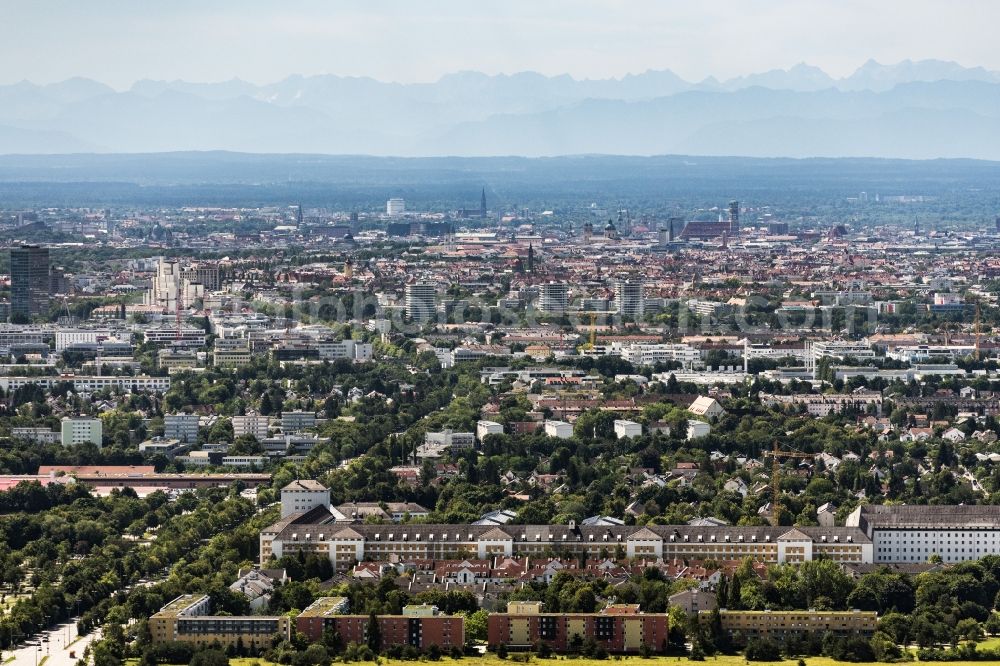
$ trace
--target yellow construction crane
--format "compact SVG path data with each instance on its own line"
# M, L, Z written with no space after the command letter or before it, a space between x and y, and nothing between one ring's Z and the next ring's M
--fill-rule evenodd
M583 350L593 350L596 344L596 321L597 313L590 313L590 333L588 341L579 347Z
M809 459L813 458L813 454L805 453L797 451L786 451L779 449L778 441L775 441L773 450L764 453L765 457L772 457L772 489L771 518L772 524L776 526L779 524L780 512L780 472L782 459L790 458L795 459Z

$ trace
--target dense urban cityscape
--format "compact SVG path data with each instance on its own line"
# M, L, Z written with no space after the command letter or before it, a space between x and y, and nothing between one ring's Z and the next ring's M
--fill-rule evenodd
M130 657L145 663L192 663L220 652L292 663L476 653L661 654L824 654L848 660L898 660L914 644L923 659L950 658L999 629L1000 519L998 317L1000 221L903 227L894 218L927 205L919 196L860 192L844 201L853 216L813 215L737 199L670 215L592 203L547 211L490 202L488 183L471 197L478 206L412 211L403 197L347 211L307 206L43 208L6 210L0 220L9 247L1 384L3 399L4 610L0 640L19 659L58 652L108 665Z
M0 666L373 666L598 663L817 666L938 662L1000 664L1000 59L995 36L1000 7L987 0L733 0L322 2L1 2L6 28L0 44Z

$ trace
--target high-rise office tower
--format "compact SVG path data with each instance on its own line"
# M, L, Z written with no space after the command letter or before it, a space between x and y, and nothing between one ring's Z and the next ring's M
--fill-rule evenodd
M180 272L180 276L182 280L186 280L190 283L198 283L203 285L205 291L218 291L221 286L221 280L219 264L202 263L185 267Z
M615 299L619 315L635 318L640 318L644 316L645 312L644 285L642 280L622 279L618 279L614 281Z
M738 234L740 230L739 213L739 202L735 200L730 202L728 207L729 215L729 230L730 234Z
M406 285L404 292L404 305L406 314L411 320L423 323L434 319L436 312L436 287L433 283L425 282L414 282Z
M26 245L12 248L10 252L11 287L11 316L28 318L42 314L48 310L51 284L50 274L49 249L35 245Z
M538 303L538 309L542 312L558 314L566 312L568 305L568 284L560 282L549 282L541 285Z
M675 217L669 217L669 234L668 238L669 242L674 242L676 238L676 233L675 222L683 229L683 219Z

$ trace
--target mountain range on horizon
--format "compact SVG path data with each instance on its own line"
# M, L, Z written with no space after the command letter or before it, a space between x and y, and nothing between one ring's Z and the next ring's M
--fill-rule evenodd
M595 153L644 155L673 153L765 157L826 157L861 156L923 159L945 157L1000 159L1000 72L938 60L907 61L887 66L870 60L849 76L836 80L821 69L805 64L718 81L712 78L690 83L669 70L654 70L614 79L575 79L568 75L546 76L531 71L499 76L467 71L446 75L431 83L387 83L364 77L294 75L263 86L236 79L216 83L140 80L123 92L84 77L41 86L27 81L0 86L0 154L117 153L223 150L260 153L308 153L413 156L553 155Z

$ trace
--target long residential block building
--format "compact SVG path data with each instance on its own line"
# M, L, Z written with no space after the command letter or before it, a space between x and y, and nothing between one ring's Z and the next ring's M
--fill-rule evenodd
M300 552L313 553L328 557L336 570L343 571L362 560L419 559L445 559L459 557L578 555L593 557L620 555L626 557L733 560L749 557L763 562L784 563L808 561L822 555L836 561L860 563L872 562L871 541L857 528L831 527L760 527L726 526L709 528L684 525L671 526L653 525L647 527L620 525L601 526L565 525L461 525L439 524L385 525L339 523L327 508L319 507L306 512L288 516L260 533L260 559L262 566L271 558Z
M846 525L862 530L872 543L874 563L899 563L926 562L933 555L939 555L945 564L978 559L986 555L1000 552L1000 506L986 505L896 505L892 506L862 505L848 516Z
M398 645L407 645L420 649L436 646L443 650L465 646L464 617L440 614L437 607L428 605L410 605L404 607L401 615L376 615L379 632L379 650ZM317 600L298 615L294 627L311 642L319 641L328 629L338 634L345 643L367 643L370 616L342 614L346 600L341 597L324 597Z
M797 611L737 611L724 609L719 611L722 629L731 634L738 633L747 638L760 637L767 637L779 640L816 633L824 634L828 632L840 636L855 636L869 637L874 634L877 627L877 613L869 611L819 611L815 610ZM699 611L698 617L700 622L711 622L713 614L711 610Z
M488 645L495 650L501 643L512 649L530 649L538 643L546 643L555 650L561 652L578 650L586 639L592 639L611 653L640 652L644 646L656 652L665 650L669 625L667 613L649 614L640 612L638 605L613 604L597 613L544 613L540 601L509 602L506 613L492 613L488 619Z
M106 388L126 390L132 392L166 392L170 387L170 377L149 376L145 375L131 376L53 375L39 376L8 376L0 376L0 390L9 391L29 385L34 384L44 389L48 389L60 383L66 383L72 386L73 390L80 392L89 392L101 390Z
M824 417L832 413L841 413L852 410L864 413L870 409L881 415L883 401L881 392L863 390L859 389L850 393L842 394L800 394L786 395L761 393L759 397L762 403L768 406L791 406L797 408L802 405L811 416Z
M148 625L153 641L157 643L177 641L202 646L209 646L217 643L224 647L241 645L247 648L265 649L271 647L275 638L288 640L291 636L291 619L287 616L211 616L211 601L207 595L183 595L175 599L149 618Z
M325 555L339 572L363 560L442 559L469 557L481 559L497 556L569 556L711 560L738 560L748 557L759 562L783 564L811 561L821 557L847 564L923 562L936 553L946 562L973 560L1000 551L1000 506L916 506L912 505L862 506L849 516L845 526L807 526L587 525L571 523L563 525L385 524L344 523L328 506L310 502L297 511L293 502L281 520L260 532L260 563L265 566L270 558L301 552ZM318 483L311 491L319 497L323 489Z

